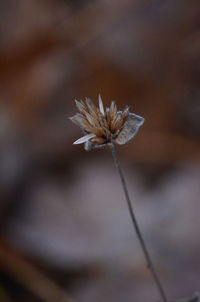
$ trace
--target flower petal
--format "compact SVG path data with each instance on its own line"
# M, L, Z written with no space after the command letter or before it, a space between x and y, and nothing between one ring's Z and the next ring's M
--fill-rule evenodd
M89 140L85 142L84 145L84 149L87 151L91 151L92 149L93 144L91 144L93 143Z
M140 127L141 126L142 126L144 122L144 118L140 116L133 113L129 113L128 117L123 126L122 129L118 135L115 140L116 143L121 145L126 143L134 137L137 133Z
M102 99L100 93L99 96L99 109L102 114L105 115L105 113Z
M101 145L91 142L90 140L86 142L85 141L84 148L86 151L91 151L97 149L102 149L106 147L108 145L106 144L99 144Z
M88 134L80 138L73 143L74 144L81 144L86 142L92 138L94 138L96 135L92 133L91 133L89 134Z
M78 109L80 113L84 113L86 109L85 106L85 104L81 101L75 100L76 106Z

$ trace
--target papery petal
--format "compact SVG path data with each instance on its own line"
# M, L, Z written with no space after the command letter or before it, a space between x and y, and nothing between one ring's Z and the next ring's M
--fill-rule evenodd
M112 101L110 107L109 113L111 120L115 118L117 114L117 109L116 102L114 101Z
M129 106L126 106L122 112L122 118L125 119L126 119L129 114Z
M100 93L99 96L99 109L102 114L105 115L105 112L102 99Z
M76 106L81 113L84 113L86 109L85 106L85 104L81 101L75 100Z
M85 150L87 151L91 151L97 149L102 149L106 147L108 145L106 144L100 144L100 145L96 143L94 143L89 140L90 141L85 142L84 147Z
M92 148L93 145L91 141L89 140L85 142L84 144L84 148L86 151L90 151L94 148Z
M80 138L73 143L74 144L81 144L86 142L92 138L94 138L96 135L92 133L91 133L89 134L88 134Z
M120 129L123 124L124 121L122 117L122 113L121 112L117 112L116 116L115 117L110 123L110 128L113 133L114 133Z
M82 114L78 113L73 116L69 118L73 123L81 127L83 127L83 121L85 121L85 119Z
M143 124L145 120L144 119L144 118L140 116L133 113L129 113L127 118L122 128L122 129L118 135L115 139L115 141L116 143L121 145L126 143L134 137L137 133L139 129Z
M94 115L96 114L97 108L94 104L90 98L86 98L85 101L85 103L87 106L88 113L93 116Z
M85 116L80 113L77 113L77 114L69 118L73 123L77 125L82 129L88 132L92 132L92 128L91 126L85 117Z
M95 118L89 113L85 112L85 116L87 120L91 126L95 126L96 125L95 121L96 122Z

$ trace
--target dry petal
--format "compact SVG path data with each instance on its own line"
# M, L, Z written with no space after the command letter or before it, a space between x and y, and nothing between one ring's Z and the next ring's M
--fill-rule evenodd
M122 112L122 116L123 120L127 118L129 114L129 106L126 106L124 110Z
M80 138L73 143L74 144L81 144L86 142L90 139L94 138L95 136L95 134L91 134L93 133L89 134L88 134Z
M102 114L105 115L105 113L102 99L100 93L99 96L99 109Z
M115 117L111 122L111 123L110 127L111 131L115 132L121 128L123 121L121 113L117 113L117 115Z
M83 102L76 100L75 101L76 105L78 109L81 113L84 113L86 109L85 104Z
M131 113L129 113L128 117L125 122L122 128L122 129L118 135L115 140L117 144L124 144L126 143L136 135L140 127L141 126L142 126L144 122L144 118L135 114Z

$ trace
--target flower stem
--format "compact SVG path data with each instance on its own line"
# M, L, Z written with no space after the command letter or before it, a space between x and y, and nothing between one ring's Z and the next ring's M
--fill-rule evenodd
M123 172L122 171L117 152L115 146L111 142L110 146L109 144L115 164L115 165L120 177L126 200L131 218L135 231L141 246L143 252L147 263L147 267L150 271L155 282L157 288L161 297L163 302L168 302L168 301L167 297L160 280L154 266L145 242L140 230L134 211L131 202L128 191L126 183Z

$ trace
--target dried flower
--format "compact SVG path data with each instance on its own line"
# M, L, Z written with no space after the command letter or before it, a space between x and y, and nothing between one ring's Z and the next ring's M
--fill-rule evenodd
M144 122L144 118L133 113L129 113L129 107L125 107L124 111L117 111L117 107L114 101L112 101L110 107L104 109L104 107L100 94L99 97L99 107L95 106L93 102L88 98L86 98L85 102L81 101L75 101L79 112L69 119L73 122L79 126L83 131L85 135L74 142L74 144L78 144L85 143L85 149L89 150L102 147L110 143L124 144L134 137L137 133L140 127Z

